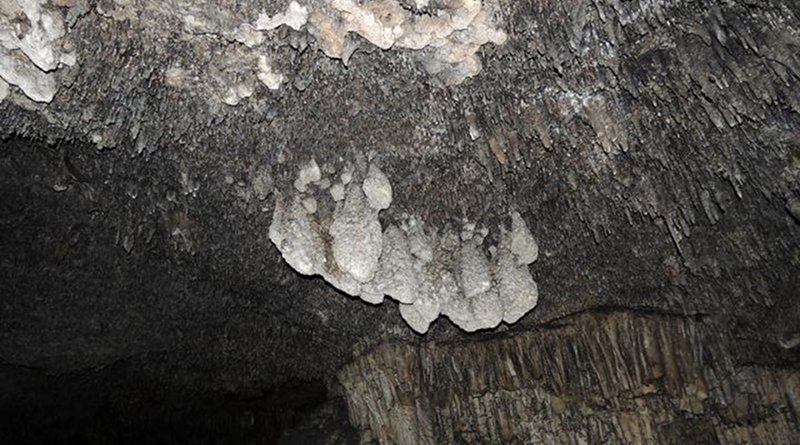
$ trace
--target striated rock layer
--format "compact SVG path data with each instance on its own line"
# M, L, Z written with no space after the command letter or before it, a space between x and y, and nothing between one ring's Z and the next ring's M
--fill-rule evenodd
M362 432L362 443L376 441L381 444L521 444L540 443L585 444L589 443L662 444L672 443L769 444L800 443L800 370L737 363L733 360L730 340L713 334L701 319L652 313L612 312L608 313L585 313L565 318L540 329L509 336L467 343L429 343L421 345L384 345L364 355L342 369L338 376L347 398L352 422Z

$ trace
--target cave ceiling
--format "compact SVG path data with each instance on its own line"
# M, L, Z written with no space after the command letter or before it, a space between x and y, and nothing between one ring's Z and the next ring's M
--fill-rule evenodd
M742 361L796 363L800 320L800 12L797 2L469 0L332 0L284 1L0 0L0 355L3 365L67 373L118 366L149 380L212 391L249 393L290 380L331 380L344 364L379 345L474 341L522 332L572 314L613 309L699 317L732 342Z

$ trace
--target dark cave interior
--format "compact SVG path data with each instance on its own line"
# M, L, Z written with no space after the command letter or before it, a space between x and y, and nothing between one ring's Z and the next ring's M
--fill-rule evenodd
M800 444L800 1L635 0L308 0L298 1L0 0L0 444L320 444L399 445L567 444Z

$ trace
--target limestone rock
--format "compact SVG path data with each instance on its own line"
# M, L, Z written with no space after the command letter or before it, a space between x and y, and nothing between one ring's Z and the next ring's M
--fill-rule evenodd
M366 283L372 279L378 267L382 244L382 233L377 211L370 207L360 186L354 184L348 187L347 195L344 201L334 212L334 219L330 229L333 256L340 269L344 271L361 283Z
M377 210L383 210L390 207L392 200L392 187L387 177L378 167L373 164L370 167L362 186L364 192L371 206Z
M324 253L325 249L323 240L309 212L298 198L294 199L287 210L284 206L280 195L276 201L276 207L272 222L269 229L270 240L277 246L283 257L292 268L304 275L313 275L319 273L325 262Z

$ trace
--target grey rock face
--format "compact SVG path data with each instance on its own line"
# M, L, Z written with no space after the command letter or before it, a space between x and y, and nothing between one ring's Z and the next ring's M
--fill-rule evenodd
M617 436L628 443L653 431L664 442L770 442L764 436L793 439L792 404L750 403L756 398L787 401L794 381L781 372L797 367L800 167L795 136L800 133L800 70L797 1L451 1L290 2L292 1L0 1L0 283L0 364L2 392L12 415L25 405L36 419L38 387L19 384L10 374L33 369L67 379L78 396L130 380L116 408L143 398L136 388L187 390L214 398L234 394L260 401L262 389L296 379L332 381L335 371L385 344L422 349L445 343L463 348L465 358L451 375L444 360L431 365L436 386L453 388L449 411L402 406L402 419L423 412L432 416L416 430L443 432L468 410L476 421L447 437L458 443L485 443L496 437L546 442L564 425L585 425L589 444ZM699 352L749 367L704 368L701 380L666 357L652 358L662 371L642 380L642 368L615 365L640 346L603 350L623 328L589 330L600 336L578 348L543 349L541 361L532 356L537 340L491 360L491 374L476 372L481 342L539 333L592 308L604 312L618 307L696 320L646 337L683 358ZM391 205L377 214L382 240L372 280L364 283L340 268L332 252L330 229L337 206L344 206L350 183L361 189L373 161L391 182ZM548 399L537 386L503 400L513 424L480 423L499 406L492 400L541 377L550 390L564 380L586 384L554 399L552 411L514 402ZM487 262L494 291L463 298L460 253L468 239ZM400 35L387 32L388 50L373 43L397 22L406 36L418 36L419 24L444 25L424 49L405 47ZM695 336L700 328L731 342L722 355L698 341L688 350L666 341ZM84 401L55 392L64 425ZM295 189L298 173L313 158L321 177ZM651 394L687 383L672 376L688 377L691 397ZM514 237L516 210L534 238ZM514 429L542 412L541 428ZM650 422L640 404L661 404ZM570 396L585 390L592 398L574 406ZM634 387L641 392L613 399L616 389ZM470 20L457 30L446 16ZM379 368L390 376L405 363ZM340 21L323 36L323 24ZM515 361L527 355L525 372ZM283 217L275 212L280 192Z

